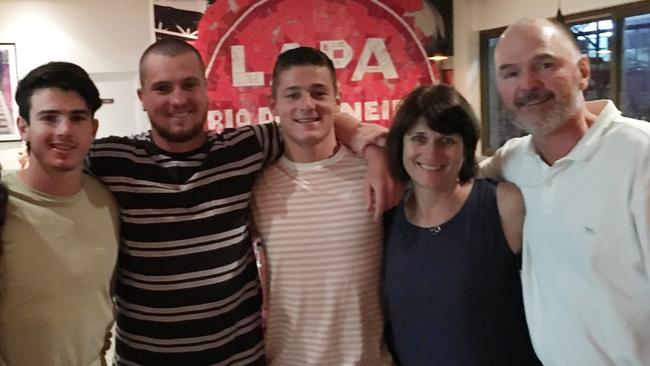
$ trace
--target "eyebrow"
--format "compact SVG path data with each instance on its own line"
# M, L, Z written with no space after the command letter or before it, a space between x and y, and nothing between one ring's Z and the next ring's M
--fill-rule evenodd
M169 84L173 84L172 83L171 81L164 80L160 80L162 81L155 81L150 84L151 87L163 85Z
M60 110L53 109L49 109L47 110L43 110L36 113L37 116L47 115L58 114L63 114L65 113ZM77 115L81 114L90 116L91 114L89 110L85 109L80 109L76 110L73 110L68 113L70 114Z
M188 82L200 84L201 83L201 79L197 77L191 76L193 77L188 77L178 80L180 81L170 80L160 80L152 81L150 84L150 88L154 88L155 87L173 85L176 83L181 84L188 83Z
M503 65L499 66L499 71L502 71L506 69L514 68L519 67L515 64L501 64Z
M541 54L535 55L532 59L533 63L542 60L548 59L552 59L554 60L558 58L554 55L547 53L543 53ZM499 67L499 71L506 69L516 67L520 67L516 64L511 63L509 64L504 64Z
M533 56L533 60L550 59L554 59L558 58L554 55L547 53L544 53L537 55L534 57Z
M327 89L328 87L327 85L320 83L312 83L314 84L310 84L307 89ZM281 90L287 91L291 91L302 90L303 88L299 86L291 86L284 88Z
M310 88L328 88L328 85L319 83L314 83L310 85Z
M426 136L428 135L427 131L417 130L419 131L408 131L404 133L404 136L412 137L417 136Z
M301 88L297 86L288 86L290 87L286 87L281 90L285 91L289 91L300 90Z
M188 76L190 77L183 78L181 81L181 83L190 81L193 82L201 82L201 78L193 76Z

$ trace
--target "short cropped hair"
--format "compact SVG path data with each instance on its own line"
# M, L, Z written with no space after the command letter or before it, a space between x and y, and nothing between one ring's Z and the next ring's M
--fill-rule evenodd
M82 68L75 64L67 62L50 62L34 69L27 74L18 84L15 97L16 102L19 108L19 115L29 124L29 115L31 107L31 98L36 90L47 88L56 88L66 91L73 91L79 94L85 101L92 115L100 108L102 104L97 87L90 78L87 72Z
M403 165L404 136L416 123L419 117L423 117L428 127L437 132L444 134L458 134L462 137L464 148L464 161L461 167L458 177L461 183L469 182L477 173L477 165L475 157L475 151L479 135L478 122L469 104L463 96L456 91L453 87L445 85L437 85L435 86L420 86L409 93L400 105L390 128L387 139L387 146L390 172L397 179L403 182L409 182L410 178Z
M205 73L205 65L201 56L197 49L193 46L185 41L174 38L164 38L159 40L158 40L145 49L139 61L139 74L141 87L144 83L144 63L146 58L151 54L156 54L171 57L179 56L187 53L191 53L195 55L199 63L203 76Z
M280 73L294 66L322 66L327 68L330 72L335 93L338 93L336 73L334 66L330 58L320 50L310 47L298 47L284 52L279 55L273 69L272 78L272 95L276 95L279 76Z
M543 23L545 25L549 25L559 31L560 35L568 42L571 47L577 54L581 54L580 45L577 39L577 35L571 31L570 26L563 22L555 18L522 18L512 24L503 32L502 36L507 33L516 32L520 29L513 30L513 28L517 28L523 26L528 26Z

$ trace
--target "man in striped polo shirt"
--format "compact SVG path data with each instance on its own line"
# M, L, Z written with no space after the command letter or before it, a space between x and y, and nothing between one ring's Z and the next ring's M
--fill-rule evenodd
M262 237L266 262L265 271L269 311L266 335L266 351L268 364L277 366L334 365L389 365L393 363L383 341L383 321L380 303L379 287L383 232L382 228L363 207L362 181L366 170L365 162L345 147L337 144L333 128L334 116L339 107L335 70L331 60L319 50L307 47L301 47L281 53L274 68L270 105L274 114L279 117L286 151L279 161L264 170L255 185L253 211L256 225Z
M117 321L115 362L119 365L250 365L264 364L259 283L249 232L249 200L256 175L264 166L279 158L282 148L277 124L263 124L227 130L220 134L203 130L208 107L204 66L199 53L190 45L180 40L164 39L152 44L141 57L139 97L152 125L151 131L130 137L113 137L97 140L88 155L88 169L106 184L121 206L122 218L121 247L116 285ZM348 125L347 136L356 129Z

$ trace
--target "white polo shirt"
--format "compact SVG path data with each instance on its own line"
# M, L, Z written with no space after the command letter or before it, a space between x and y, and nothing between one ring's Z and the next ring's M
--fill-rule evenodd
M526 315L535 349L543 364L553 366L650 365L650 123L623 117L610 100L587 102L588 109L599 117L568 155L549 167L535 151L530 136L510 140L489 159L481 164L481 173L487 176L511 181L520 187L526 203L522 277Z

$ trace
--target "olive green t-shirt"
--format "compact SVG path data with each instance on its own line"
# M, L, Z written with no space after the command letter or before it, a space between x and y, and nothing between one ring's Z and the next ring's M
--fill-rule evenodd
M46 194L33 189L23 183L13 171L1 178L9 189L9 199L0 252L0 365L3 361L9 366L47 365L51 366L100 365L107 332L113 321L113 305L110 293L110 283L117 257L119 236L119 212L111 195L96 179L84 174L82 178L82 190L75 195L63 197Z

